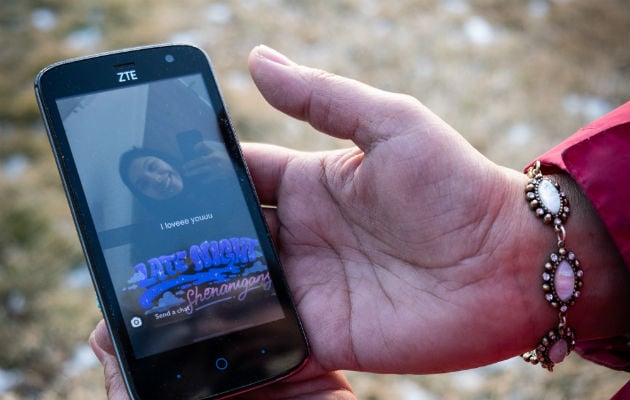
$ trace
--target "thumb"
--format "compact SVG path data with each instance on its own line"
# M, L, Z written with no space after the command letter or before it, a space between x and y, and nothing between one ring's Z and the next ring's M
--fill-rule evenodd
M129 400L122 375L115 356L113 354L113 346L109 337L105 323L101 320L89 338L89 343L94 353L104 368L105 385L107 396L109 400Z
M434 125L437 117L412 97L382 91L354 80L345 78L320 70L298 65L276 51L262 45L253 49L249 57L250 74L261 93L270 104L279 110L295 118L309 122L313 127L332 136L344 139L350 139L366 153L375 145L383 141L418 130L419 125Z

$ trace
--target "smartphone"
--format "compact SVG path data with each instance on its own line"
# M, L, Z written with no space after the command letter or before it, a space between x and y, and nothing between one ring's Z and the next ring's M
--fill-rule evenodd
M61 62L43 69L35 78L35 91L99 301L131 399L213 399L240 393L291 375L305 365L310 352L248 172L207 55L197 47L186 45L160 45L118 51ZM212 149L212 157L203 157L203 152L191 151L200 147Z

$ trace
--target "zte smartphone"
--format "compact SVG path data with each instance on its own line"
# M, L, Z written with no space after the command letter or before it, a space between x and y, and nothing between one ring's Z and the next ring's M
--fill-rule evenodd
M35 90L102 310L110 332L129 393L133 399L213 399L247 391L299 371L308 358L308 347L236 138L207 56L200 49L186 45L163 45L126 50L62 62L45 68L36 78Z

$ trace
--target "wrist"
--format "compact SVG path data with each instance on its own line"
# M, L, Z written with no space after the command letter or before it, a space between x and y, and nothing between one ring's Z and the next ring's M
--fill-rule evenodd
M530 179L525 175L512 170L513 175L511 180L510 201L506 203L506 213L510 213L511 223L509 233L509 240L506 240L506 253L511 255L513 261L511 271L512 281L515 288L515 296L516 300L514 314L514 334L518 339L514 355L521 354L534 348L540 340L543 335L558 324L558 313L556 309L552 308L546 298L542 287L543 281L544 265L549 259L550 254L557 250L556 237L553 229L543 223L540 218L536 217L525 200L525 194L524 190Z
M520 220L516 260L518 265L515 277L522 288L524 314L521 322L526 323L529 329L524 328L523 342L531 349L538 346L544 334L556 328L556 339L559 333L569 345L572 341L570 332L574 331L577 341L618 335L628 331L630 327L626 317L630 312L630 299L627 289L630 285L626 268L606 229L588 200L576 184L568 175L560 174L552 176L569 199L570 215L566 220L558 220L558 226L566 235L554 231L554 223L544 225L523 200L521 208L515 215L515 222ZM576 285L573 293L579 291L578 296L560 302L555 289L550 291L549 286L554 287L555 267L549 282L549 269L553 263L547 264L552 253L560 254L560 248L567 249L565 254L574 253L580 264L573 268L573 278L577 283L583 270L583 287ZM527 184L528 178L520 178L523 189ZM550 351L554 341L550 341L546 351ZM552 301L544 296L554 297ZM553 367L553 361L546 366ZM547 281L542 280L545 273ZM544 291L543 284L548 285ZM545 353L543 358L551 353ZM564 243L560 244L561 237Z

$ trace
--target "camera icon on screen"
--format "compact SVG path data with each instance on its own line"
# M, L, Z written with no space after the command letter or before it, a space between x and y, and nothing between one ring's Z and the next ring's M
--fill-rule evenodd
M142 326L143 324L143 322L141 318L137 316L135 316L131 318L130 323L133 328L138 328Z

